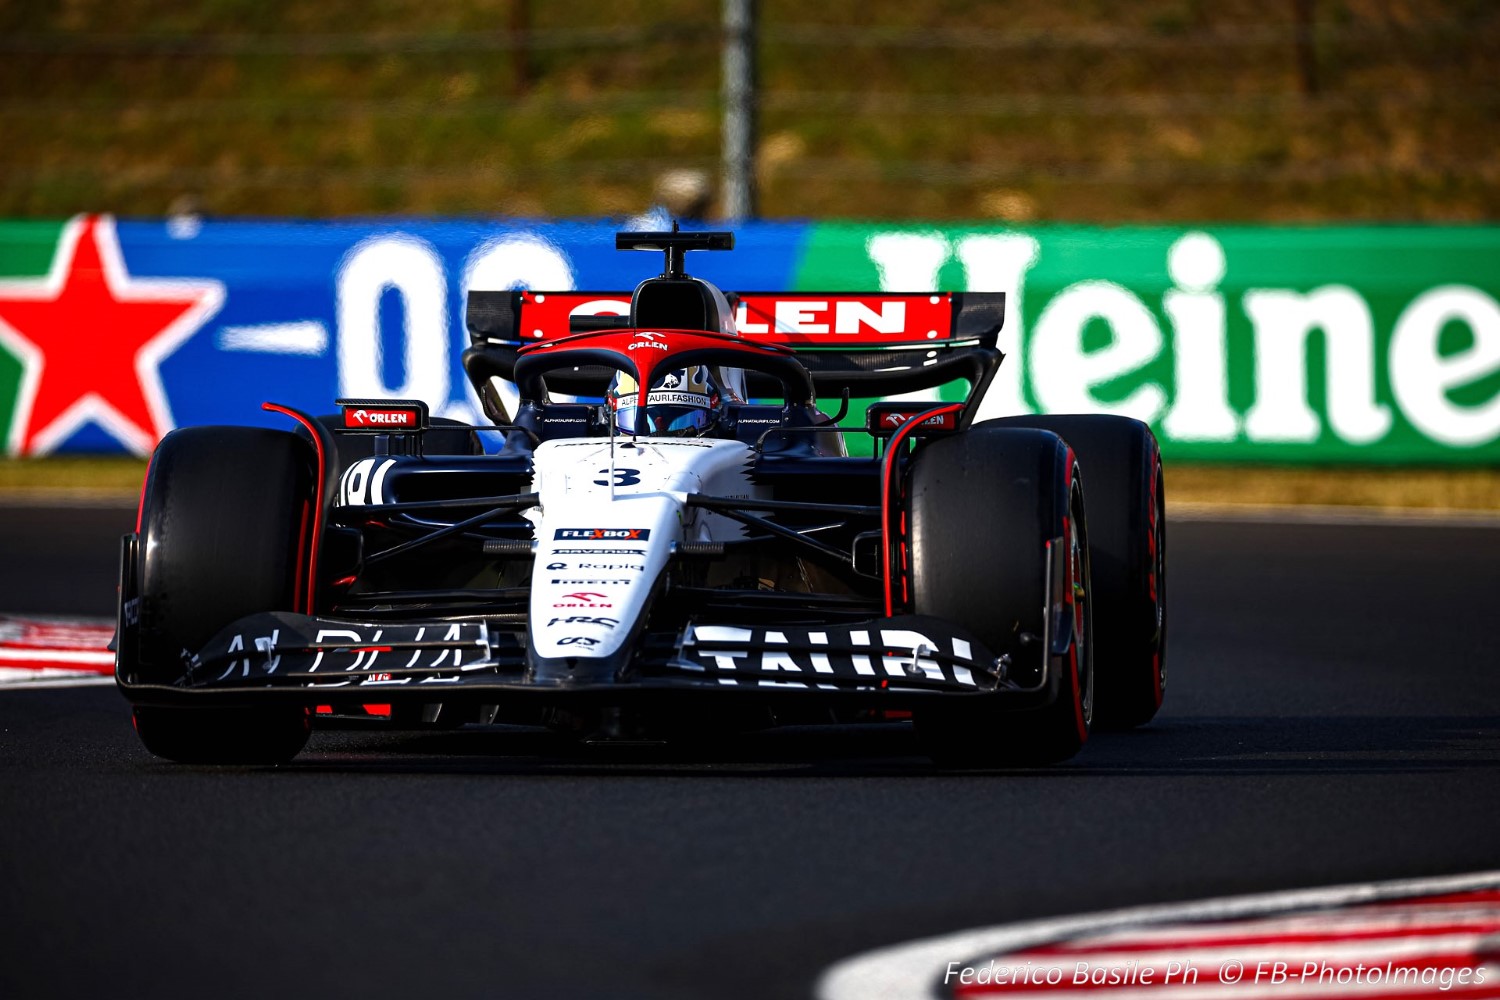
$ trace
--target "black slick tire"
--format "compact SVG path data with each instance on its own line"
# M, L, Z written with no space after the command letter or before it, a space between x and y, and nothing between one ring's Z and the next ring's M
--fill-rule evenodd
M1093 682L1087 523L1077 465L1067 445L1055 435L1044 431L976 428L929 444L916 456L908 485L909 551L913 611L959 623L998 655L1009 658L1009 677L1026 687L1045 677L1049 700L1040 707L1016 710L1006 702L975 695L933 700L914 714L922 746L940 765L966 767L1026 766L1053 763L1073 757L1087 740L1092 718ZM1059 651L1048 638L1058 626L1067 628L1072 641Z
M313 481L310 447L294 433L247 427L195 427L176 430L163 439L152 458L143 495L137 587L141 600L137 679L143 683L173 684L184 675L184 653L196 652L224 626L252 613L293 609L305 580L301 554L312 519ZM305 707L276 705L246 708L136 706L134 713L136 731L148 751L185 763L276 763L291 759L305 745L311 725Z
M1011 417L987 421L981 427L1036 428L1059 434L1076 452L1088 494L1098 669L1097 723L1104 729L1129 729L1150 722L1162 705L1167 679L1166 529L1163 469L1159 446L1148 426L1128 417L1091 414Z

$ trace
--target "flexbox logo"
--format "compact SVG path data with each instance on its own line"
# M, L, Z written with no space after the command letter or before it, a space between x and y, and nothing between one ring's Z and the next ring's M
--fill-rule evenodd
M586 529L579 528L575 529L555 529L554 540L612 540L628 541L647 540L650 536L650 529L608 528L600 528Z

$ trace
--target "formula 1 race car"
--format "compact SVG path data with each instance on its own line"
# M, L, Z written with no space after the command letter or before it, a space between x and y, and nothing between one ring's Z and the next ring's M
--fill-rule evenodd
M1161 457L1149 428L1133 419L1100 415L973 418L1003 356L995 347L1005 308L1002 294L728 294L684 271L686 251L732 249L732 233L619 233L619 249L663 251L667 267L629 293L471 292L464 364L493 427L431 419L421 400L344 399L335 416L315 417L269 402L297 428L187 427L166 435L149 464L136 531L123 537L115 672L146 748L173 761L285 762L305 745L315 711L356 714L376 705L393 726L500 722L546 726L590 739L657 739L733 727L913 719L923 746L941 765L984 766L1060 762L1080 750L1094 722L1138 726L1158 711L1165 681L1165 548ZM918 393L961 381L968 389L962 402L872 402L865 413L872 456L849 456L839 422L854 399ZM842 399L837 416L818 409L818 396Z

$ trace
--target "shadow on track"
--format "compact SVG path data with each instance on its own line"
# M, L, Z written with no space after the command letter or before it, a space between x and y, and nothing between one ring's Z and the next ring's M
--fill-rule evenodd
M344 729L318 732L306 753L285 770L294 772L487 774L512 776L865 777L999 776L1058 779L1100 776L1255 776L1421 774L1492 766L1500 717L1252 717L1173 719L1130 733L1098 733L1075 761L1057 767L954 772L934 767L922 754L913 728L901 723L857 728L801 727L659 745L583 745L552 733L510 728L474 728L438 733Z

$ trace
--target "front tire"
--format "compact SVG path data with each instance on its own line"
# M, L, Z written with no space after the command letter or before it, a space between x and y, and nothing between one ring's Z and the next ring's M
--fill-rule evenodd
M1150 722L1162 704L1167 681L1166 534L1163 467L1158 443L1147 424L1121 416L1088 414L1007 417L984 422L983 427L1034 428L1055 432L1074 449L1088 485L1097 641L1100 646L1098 723L1108 729L1129 729Z
M302 554L310 542L313 474L308 446L293 433L246 427L196 427L177 430L164 437L152 458L142 501L137 588L141 601L135 683L174 684L183 679L187 657L201 649L221 628L251 613L295 609L307 584ZM291 759L305 744L310 728L308 712L294 705L235 709L138 706L133 714L137 732L148 751L168 759L190 763L276 763Z
M1047 765L1073 757L1088 739L1093 709L1093 653L1089 550L1082 484L1073 455L1064 442L1049 432L975 428L928 444L916 457L910 481L909 536L913 611L958 623L1010 663L1008 676L1026 686L1045 678L1050 701L1039 709L1015 710L979 695L934 701L914 714L919 736L930 755L943 766ZM1058 627L1071 630L1066 649L1048 648Z
M259 765L284 763L294 758L305 746L310 734L310 714L306 708L194 708L134 706L132 719L137 735L146 749L155 755L178 763L223 765L228 764Z

